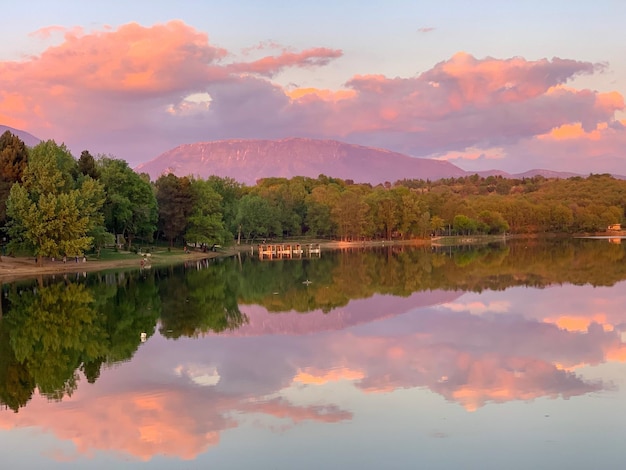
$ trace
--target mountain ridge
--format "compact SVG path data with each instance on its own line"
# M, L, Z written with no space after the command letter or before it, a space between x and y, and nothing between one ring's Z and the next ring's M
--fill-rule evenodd
M405 179L428 179L457 178L477 174L482 177L499 176L506 178L527 178L539 175L548 178L566 178L585 175L571 172L542 169L533 169L518 174L495 169L476 171L467 171L447 161L413 157L387 149L342 142L337 140L291 137L282 139L228 139L182 144L164 152L158 156L135 167L135 171L148 173L153 181L163 174L172 173L178 176L192 176L205 178L211 175L229 177L252 186L261 178L305 176L316 178L321 174L358 183L380 184ZM0 124L0 135L7 130L18 136L30 147L37 145L42 140L26 131ZM612 175L617 178L626 179L625 175Z
M1 135L8 130L13 134L20 138L26 146L32 147L36 145L42 141L38 138L31 134L26 131L14 128L4 125L0 124L0 135Z
M213 175L228 177L252 186L261 178L303 176L317 178L320 174L361 183L379 184L406 179L438 180L444 178L456 178L478 174L483 177L498 176L513 178L538 176L564 178L581 175L575 173L538 169L516 175L499 170L467 171L449 162L413 157L386 149L346 143L334 140L291 137L284 139L231 139L183 144L167 151L153 159L135 167L135 171L148 173L153 181L163 174L173 173L177 176L193 176L203 178Z

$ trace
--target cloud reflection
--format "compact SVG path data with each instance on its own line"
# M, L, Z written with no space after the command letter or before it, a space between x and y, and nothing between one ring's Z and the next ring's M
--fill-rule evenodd
M368 393L388 393L400 389L426 388L471 412L486 405L543 398L563 399L606 390L608 383L587 379L574 368L611 361L626 361L626 348L618 327L607 326L625 324L621 310L614 308L625 300L617 288L599 292L593 288L563 288L534 291L531 299L526 289L468 294L433 292L430 304L424 294L407 298L373 297L368 312L366 299L349 303L343 310L326 314L316 311L306 314L272 314L258 306L243 306L251 322L238 331L170 342L157 336L144 343L132 361L104 371L97 385L79 387L74 395L60 403L50 403L38 396L17 413L0 412L0 428L9 429L35 426L75 445L77 456L89 456L98 451L108 451L146 460L158 455L191 460L219 443L221 432L251 423L278 431L307 422L334 423L350 420L359 413L358 405L343 410L330 390L341 381L363 393L366 404ZM295 403L292 393L294 386L314 392L315 402ZM599 294L604 300L602 312L585 307L598 304ZM307 325L308 332L302 329L299 321ZM384 308L385 300L389 300L389 310ZM567 297L566 303L554 300Z

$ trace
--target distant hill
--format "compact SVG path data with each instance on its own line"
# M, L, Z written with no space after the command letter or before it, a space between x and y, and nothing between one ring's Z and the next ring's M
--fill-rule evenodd
M203 178L213 175L231 177L240 182L253 186L260 178L305 176L316 178L321 174L342 179L349 179L359 183L379 184L387 181L392 182L405 178L434 180L450 177L462 177L469 173L448 162L414 157L386 150L344 143L332 140L322 140L299 138L290 138L279 140L226 140L182 145L166 152L154 159L136 167L135 171L148 173L153 180L163 174L172 173L178 176L194 175Z
M542 176L546 178L560 178L564 179L576 176L584 176L577 173L556 171L541 169L534 169L525 172L512 174L501 170L490 170L474 172L470 172L473 174L477 174L482 177L495 176L501 176L504 178L530 178L536 176Z
M13 134L19 137L27 146L32 147L40 143L42 140L25 131L17 129L4 125L0 125L0 135L2 135L5 131L9 131Z

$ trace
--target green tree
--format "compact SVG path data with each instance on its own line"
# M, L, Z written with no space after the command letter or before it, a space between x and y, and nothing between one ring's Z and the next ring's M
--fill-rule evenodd
M419 234L418 226L421 214L423 213L422 204L419 198L418 194L401 186L393 189L399 194L400 202L398 209L399 215L399 222L398 229L402 235L403 238L407 238Z
M509 225L500 213L495 211L483 210L479 215L479 222L483 225L483 229L486 233L491 234L497 234L505 232L509 229Z
M180 178L173 174L169 174L160 176L155 183L159 217L158 222L158 226L172 247L176 238L183 235L188 224L188 218L193 209L194 196L192 191L190 179L186 177Z
M270 202L272 206L276 207L283 236L296 236L301 235L303 222L306 212L305 200L307 193L305 186L305 180L301 177L295 177L291 179L281 178L267 178L260 181L255 188L254 193L259 195Z
M378 234L384 238L388 239L392 239L392 233L397 229L400 219L399 203L395 193L390 190L379 187L373 190L368 196L367 201L370 207L370 213L372 214L373 222Z
M205 180L191 180L192 208L188 218L188 222L185 237L186 241L203 245L219 244L228 242L232 244L232 236L225 227L222 215L222 196L214 190L214 186Z
M334 221L338 227L338 233L341 238L345 240L366 236L371 228L370 208L361 192L357 189L351 187L342 193L331 213Z
M278 218L277 209L261 196L249 194L242 197L239 203L237 218L237 222L246 238L252 242L258 236L270 236L280 234L282 231Z
M148 180L132 170L125 161L108 157L102 157L97 162L101 175L100 180L104 185L106 193L106 200L104 206L105 225L108 231L115 234L123 234L126 238L129 251L133 241L137 237L151 241L156 228L156 224L158 220L158 209L156 197Z
M212 175L207 178L206 182L215 192L221 196L221 210L225 228L230 234L231 240L238 231L238 225L236 220L238 209L238 203L241 197L243 197L245 188L242 184L231 178L225 177L220 177Z
M78 167L78 172L86 176L89 176L94 179L98 179L100 175L99 169L97 167L95 159L88 150L82 151L77 163Z
M439 235L445 228L445 222L442 218L438 216L435 216L430 219L430 227L434 233L435 235Z
M468 217L464 215L459 214L454 217L452 226L455 232L459 234L470 234L474 232L477 228L477 224L475 220Z
M314 236L330 237L336 235L337 231L337 225L332 217L332 209L336 204L340 197L340 187L336 184L328 183L318 185L312 189L305 199L306 212L305 221L309 233Z
M13 184L7 204L7 212L10 218L8 233L11 237L11 246L17 248L26 248L32 250L42 266L43 262L42 257L58 257L64 255L76 256L88 250L92 244L92 237L87 234L102 223L101 209L104 201L104 192L101 184L89 177L85 177L76 182L76 162L64 145L58 145L53 141L47 141L39 144L32 149L28 166L24 173L22 183Z

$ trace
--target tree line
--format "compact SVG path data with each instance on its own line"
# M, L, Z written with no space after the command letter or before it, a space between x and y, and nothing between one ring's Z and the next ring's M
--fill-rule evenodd
M124 160L102 155L95 157L85 150L76 159L65 145L49 140L30 148L8 130L0 138L0 224L3 228L8 250L31 253L38 257L77 256L113 243L123 243L128 251L138 243L145 244L157 240L166 241L172 246L190 243L202 247L271 238L304 237L348 240L425 238L435 235L460 235L514 233L571 233L604 231L609 225L623 222L626 208L626 182L605 174L565 179L533 178L510 179L497 176L481 177L477 175L435 181L410 179L374 186L326 176L260 179L255 186L246 186L233 179L214 176L205 179L167 174L152 182L147 174L137 174Z

